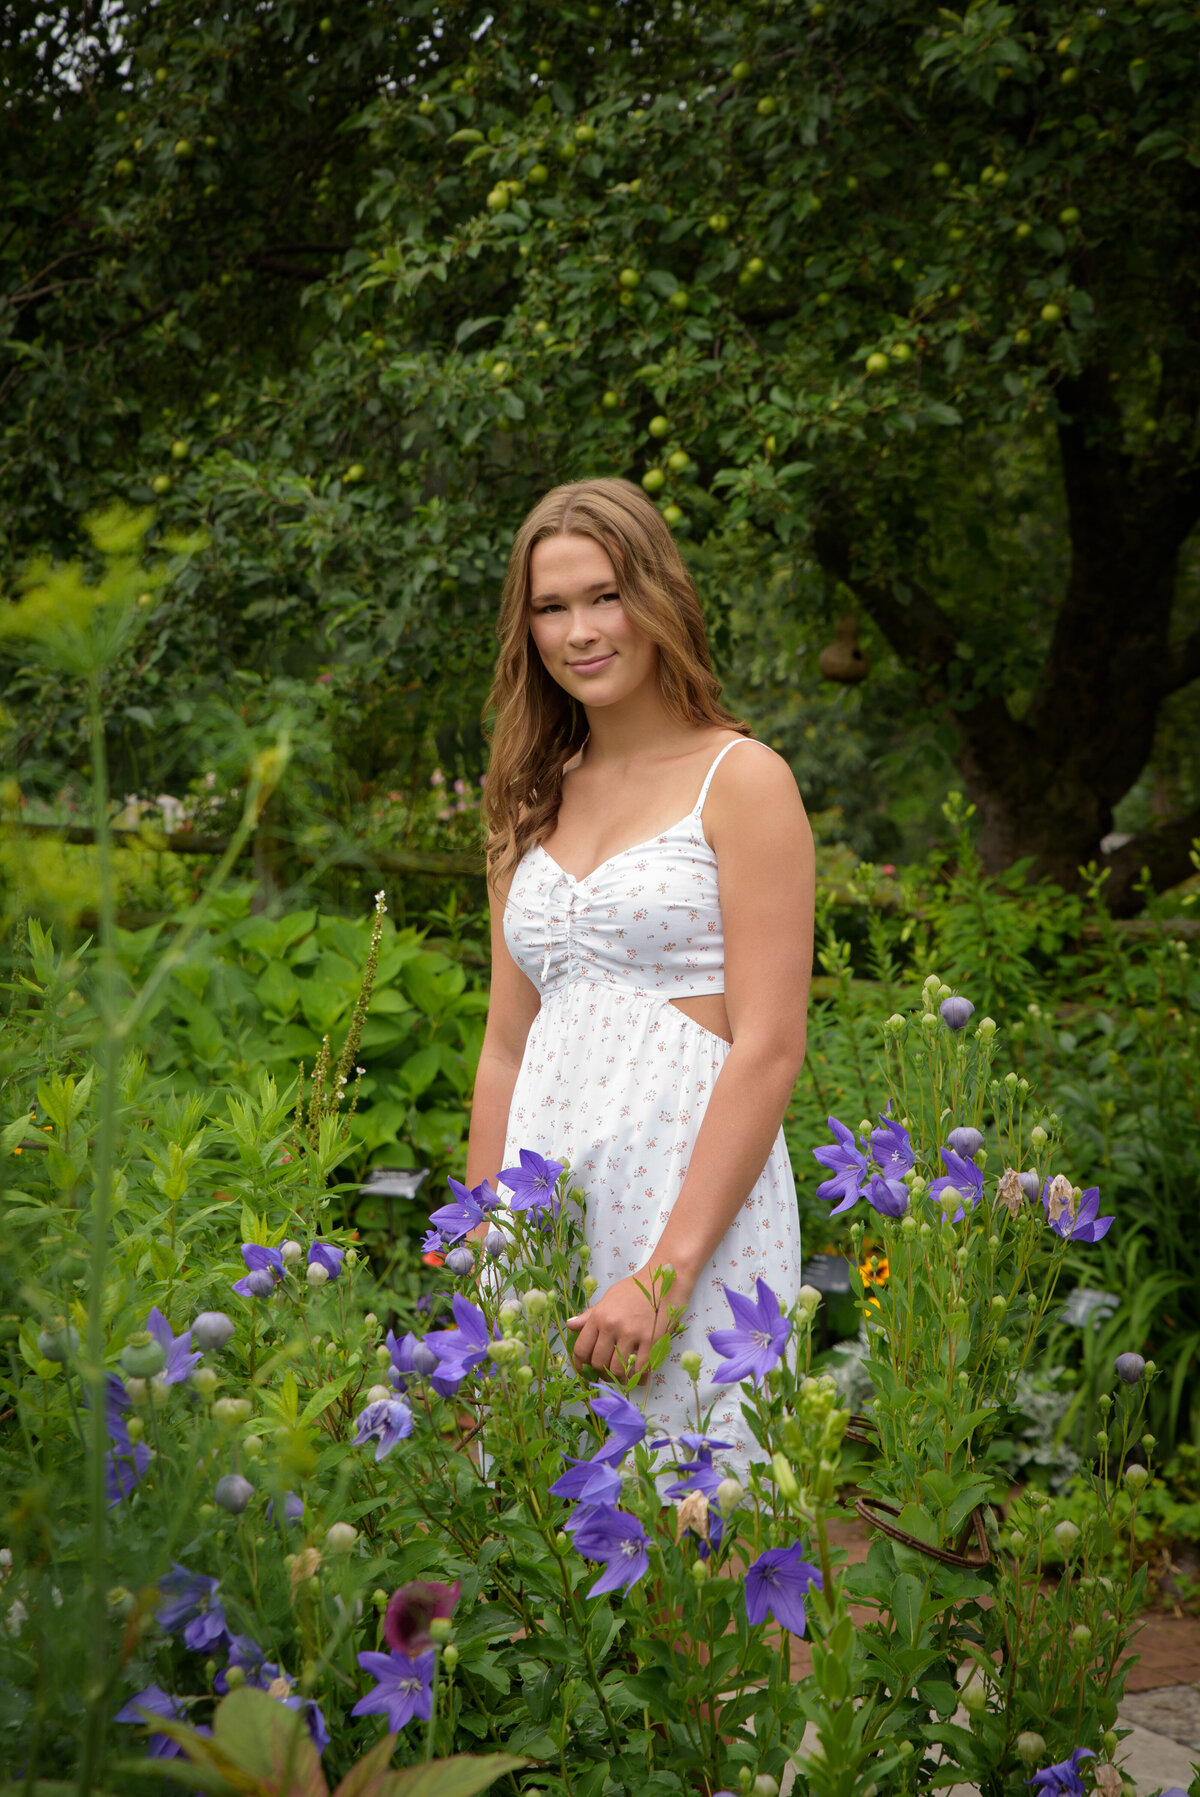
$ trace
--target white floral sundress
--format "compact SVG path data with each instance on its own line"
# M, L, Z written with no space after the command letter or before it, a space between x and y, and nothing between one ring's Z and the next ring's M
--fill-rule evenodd
M504 1164L514 1164L522 1147L569 1162L574 1180L587 1192L585 1231L599 1292L644 1266L680 1193L699 1126L730 1046L670 1002L724 991L723 933L716 856L702 829L702 812L717 765L741 738L715 756L693 810L659 836L613 855L583 880L567 874L539 844L527 851L515 872L503 920L510 955L540 991L541 1007L530 1031L510 1106ZM648 1413L671 1433L697 1427L692 1383L680 1365L680 1354L693 1348L702 1354L701 1406L713 1409L709 1432L734 1447L719 1459L746 1467L754 1445L741 1415L740 1389L711 1382L721 1363L708 1343L708 1331L733 1322L721 1285L752 1295L761 1276L787 1308L800 1290L800 1236L794 1180L781 1130L752 1191L696 1283L683 1329L646 1395Z

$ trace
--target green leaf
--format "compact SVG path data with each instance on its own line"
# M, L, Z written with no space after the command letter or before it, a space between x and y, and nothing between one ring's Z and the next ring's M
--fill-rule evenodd
M898 1625L907 1637L910 1645L915 1646L919 1635L924 1589L922 1581L912 1573L903 1572L897 1575L892 1587L891 1606Z
M393 1774L393 1781L386 1793L386 1797L468 1797L485 1790L498 1778L527 1766L532 1762L523 1756L508 1754L493 1754L484 1756L458 1755L449 1759L435 1760L419 1767L408 1768Z

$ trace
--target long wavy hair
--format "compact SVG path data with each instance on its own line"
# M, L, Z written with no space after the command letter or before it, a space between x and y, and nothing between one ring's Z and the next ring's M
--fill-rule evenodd
M501 649L484 717L491 722L491 751L485 787L489 878L495 880L514 868L528 848L549 832L560 806L564 770L587 738L586 712L546 671L530 634L530 563L534 545L553 535L589 536L604 548L613 564L624 611L637 628L658 646L657 679L666 708L682 722L748 731L721 703L696 590L663 516L636 485L619 478L598 478L555 487L537 503L518 530L509 560L497 625Z

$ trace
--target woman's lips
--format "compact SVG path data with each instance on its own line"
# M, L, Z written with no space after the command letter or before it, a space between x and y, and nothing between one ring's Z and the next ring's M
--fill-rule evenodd
M568 664L571 671L577 674L590 674L598 671L607 666L615 657L615 651L604 655L577 661Z

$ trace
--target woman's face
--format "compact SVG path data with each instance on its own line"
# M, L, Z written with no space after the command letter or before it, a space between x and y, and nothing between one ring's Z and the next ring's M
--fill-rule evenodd
M559 534L536 543L530 562L530 631L541 660L554 680L586 707L607 706L627 698L657 676L657 646L637 628L625 613L613 564L605 549L591 537Z

